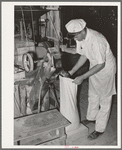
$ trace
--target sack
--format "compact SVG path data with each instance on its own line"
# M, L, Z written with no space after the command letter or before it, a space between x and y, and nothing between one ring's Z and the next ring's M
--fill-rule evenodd
M72 83L73 80L69 78L59 76L61 77L59 77L60 79L60 111L63 116L71 122L71 126L70 124L67 128L66 126L66 133L70 131L75 130L78 128L79 128L80 123L78 111L77 106L77 85L74 83Z

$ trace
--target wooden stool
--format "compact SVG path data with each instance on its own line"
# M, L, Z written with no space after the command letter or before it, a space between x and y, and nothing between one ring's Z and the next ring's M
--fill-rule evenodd
M69 121L65 119L57 109L53 109L55 110L52 110L44 112L37 114L32 115L14 119L14 144L17 145L52 145L66 145L66 140L65 127L69 125L70 125Z

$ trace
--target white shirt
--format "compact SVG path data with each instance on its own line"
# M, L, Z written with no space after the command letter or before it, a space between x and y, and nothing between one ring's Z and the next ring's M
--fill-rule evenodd
M104 36L100 33L91 29L88 29L87 27L87 34L85 40L81 41L76 41L77 45L76 49L76 53L78 53L81 55L85 55L89 60L90 64L90 68L98 64L101 64L105 62L105 66L102 70L97 73L93 75L89 78L89 88L96 94L102 96L109 96L115 94L116 94L114 77L116 72L116 62L115 57L114 57L110 48L109 44Z

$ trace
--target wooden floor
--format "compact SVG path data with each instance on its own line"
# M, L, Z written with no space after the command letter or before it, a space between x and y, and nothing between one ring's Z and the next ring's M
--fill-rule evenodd
M84 136L84 138L80 138L76 139L72 142L72 145L85 145L83 146L87 145L106 146L117 146L117 97L116 95L114 96L113 97L111 112L110 117L107 128L106 129L106 130L103 135L98 138L99 139L93 140L91 141L87 139L87 136ZM88 83L86 79L82 84L82 86L78 89L80 89L79 91L78 100L79 112L81 120L84 120L86 115L88 102ZM88 129L88 134L89 134L94 131L94 129L95 125L93 123L89 123L91 124L87 125Z

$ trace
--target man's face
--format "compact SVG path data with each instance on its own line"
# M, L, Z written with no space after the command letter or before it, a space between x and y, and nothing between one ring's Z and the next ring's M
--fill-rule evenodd
M81 32L77 34L74 36L74 40L81 41L84 39L84 35L82 31Z

